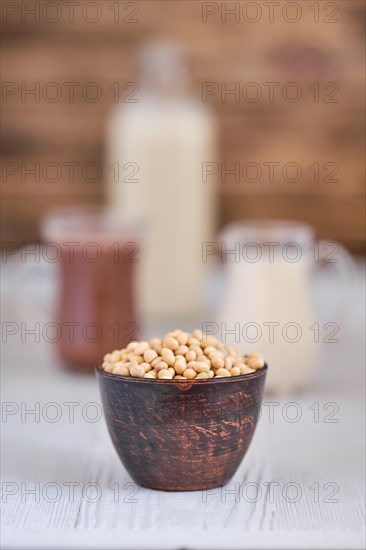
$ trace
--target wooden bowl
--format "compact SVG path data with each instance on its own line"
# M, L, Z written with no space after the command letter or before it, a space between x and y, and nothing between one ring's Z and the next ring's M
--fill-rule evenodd
M176 382L168 380L156 380L128 377L107 373L99 366L96 371L101 393L104 414L114 446L122 462L133 479L142 486L164 491L186 491L203 490L224 485L231 478L241 462L251 442L259 415L267 366L254 373L227 378Z

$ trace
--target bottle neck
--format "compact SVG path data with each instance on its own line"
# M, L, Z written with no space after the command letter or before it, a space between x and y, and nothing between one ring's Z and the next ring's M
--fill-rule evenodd
M182 98L189 95L190 85L190 76L185 57L180 48L169 44L160 44L150 47L145 47L142 51L140 57L140 84L141 92L149 96L166 100L180 98Z

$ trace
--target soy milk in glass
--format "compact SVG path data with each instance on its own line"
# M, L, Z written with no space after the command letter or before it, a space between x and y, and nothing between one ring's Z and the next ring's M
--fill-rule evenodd
M267 378L267 390L282 393L302 388L308 381L313 370L319 345L315 340L314 335L316 316L311 290L311 275L314 265L314 257L309 249L314 236L310 226L289 222L264 221L230 224L222 234L222 260L225 264L226 272L226 292L222 306L217 319L221 332L221 337L232 344L239 344L243 352L258 351L262 353L270 365Z

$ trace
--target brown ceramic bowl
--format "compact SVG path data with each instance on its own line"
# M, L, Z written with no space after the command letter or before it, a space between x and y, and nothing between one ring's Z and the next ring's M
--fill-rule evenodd
M220 486L228 482L240 464L251 442L259 415L267 367L253 373L229 378L175 382L168 380L157 380L126 377L104 372L100 366L96 369L105 417L114 446L122 462L133 479L141 485L153 489L169 491L187 491L202 490Z

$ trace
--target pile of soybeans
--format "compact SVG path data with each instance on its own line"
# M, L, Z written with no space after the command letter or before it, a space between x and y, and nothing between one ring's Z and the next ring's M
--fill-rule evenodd
M102 367L104 371L122 376L153 379L180 380L206 379L230 377L252 373L264 367L265 363L262 354L255 352L243 355L237 347L221 343L213 336L203 334L201 330L194 330L192 334L177 329L166 334L163 339L153 338L148 341L133 341L125 348L108 353L104 356Z

